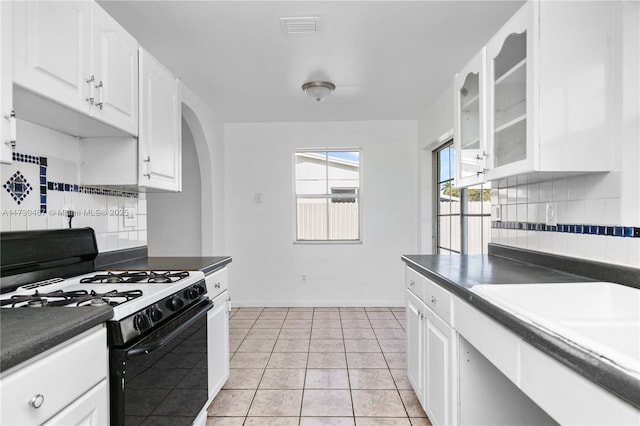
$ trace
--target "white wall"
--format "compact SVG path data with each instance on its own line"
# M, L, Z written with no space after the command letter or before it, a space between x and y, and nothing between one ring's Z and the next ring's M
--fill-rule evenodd
M225 124L226 165L227 223L228 253L233 256L233 267L230 271L230 294L235 305L256 306L388 305L402 306L404 302L404 268L399 256L417 251L416 184L417 180L416 141L416 121L370 121L364 122L274 123ZM362 244L342 245L294 244L293 153L296 148L327 148L362 148ZM254 193L263 193L263 203L254 203ZM300 279L304 273L306 281Z
M200 256L202 252L201 174L193 134L183 118L182 127L182 193L147 193L147 208L148 250L149 256Z
M83 141L78 138L38 125L22 120L17 120L17 153L38 157L47 157L46 180L41 173L41 165L33 162L15 161L11 165L2 164L0 171L3 185L17 172L21 173L33 189L19 204L12 198L4 187L0 188L1 196L1 231L39 230L44 229L59 229L68 227L65 210L74 210L76 215L71 222L73 227L91 227L95 230L99 251L103 252L146 245L147 233L146 202L145 195L119 191L112 191L103 188L91 187L94 193L87 193L71 190L64 191L62 187L57 190L46 190L46 202L41 203L40 182L41 177L45 186L49 182L68 184L72 186L81 184L80 173L80 148ZM125 208L136 212L136 219L133 226L125 227L122 213ZM47 213L41 213L41 204L46 205Z
M434 247L433 238L434 234L433 179L434 175L432 155L432 151L440 145L452 138L454 121L453 97L453 85L450 85L432 105L419 116L418 123L418 146L417 150L418 170L418 192L417 196L419 205L419 246L421 254L432 254Z

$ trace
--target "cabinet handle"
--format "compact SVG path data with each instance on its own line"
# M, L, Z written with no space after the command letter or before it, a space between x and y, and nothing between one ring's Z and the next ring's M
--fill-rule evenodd
M11 109L11 113L3 117L9 121L9 139L4 143L8 146L14 151L16 147L16 117L15 110Z
M94 105L95 98L94 95L94 84L95 79L93 75L89 78L90 79L85 80L88 85L89 83L89 87L90 91L89 96L86 100L90 105Z
M221 286L222 285L218 282L219 283L215 283L214 286L216 288L220 288Z
M150 179L151 175L150 170L150 156L148 156L142 161L145 163L147 163L147 173L145 173L142 175L148 178L146 179Z
M30 400L28 404L34 409L38 409L43 405L44 401L44 396L41 394L37 394Z
M438 299L434 296L431 296L431 303L436 303Z
M410 286L414 286L415 284L415 283L412 279L410 282Z
M101 111L103 108L103 83L101 80L99 83L95 85L95 89L99 90L98 91L99 98L99 102L95 103L95 107L96 105Z

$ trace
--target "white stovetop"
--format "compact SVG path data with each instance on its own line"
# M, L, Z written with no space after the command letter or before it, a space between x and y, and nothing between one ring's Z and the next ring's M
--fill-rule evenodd
M106 274L107 271L99 271L84 275L70 278L44 286L36 288L40 294L60 290L66 291L83 290L89 291L93 290L97 293L106 293L114 290L119 292L135 290L141 290L143 295L132 300L113 307L114 311L113 320L119 320L126 317L147 306L182 289L191 285L204 278L204 273L200 271L188 271L190 276L173 283L80 283L80 279L91 277L97 274ZM36 289L25 289L21 287L15 291L1 295L0 299L7 299L13 296L26 295L33 295ZM126 271L108 271L115 273L124 272Z

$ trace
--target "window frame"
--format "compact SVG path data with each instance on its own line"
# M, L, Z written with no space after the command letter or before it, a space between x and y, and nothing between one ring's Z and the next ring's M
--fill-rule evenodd
M321 148L294 148L292 155L292 185L293 237L293 244L310 245L355 245L363 243L362 226L362 203L363 181L363 151L362 147L340 148L334 148L325 147ZM327 154L331 152L358 152L359 156L359 164L358 168L359 176L358 185L354 193L332 193L331 191L334 187L328 186L328 163L327 166L327 173L325 178L326 182L327 194L297 194L296 184L298 181L296 174L296 155L302 153L323 153ZM357 199L358 213L358 239L348 240L324 239L310 240L298 239L298 198L304 198L327 199L327 207L332 204L334 199L344 198L345 199ZM340 186L335 189L355 189L352 187L348 187ZM329 233L329 217L327 214L327 233Z
M434 205L434 234L433 243L434 253L440 255L464 255L468 254L469 248L468 240L469 218L481 217L480 238L481 254L486 254L484 247L491 239L490 231L485 236L484 225L482 218L486 217L491 218L491 211L485 212L482 208L480 213L469 213L469 189L479 189L482 195L486 190L490 190L490 184L488 188L483 184L475 186L472 188L457 188L455 175L456 157L457 153L454 148L454 142L452 137L448 137L432 150L432 155L434 191L433 201ZM452 187L460 190L460 195L459 199L460 205L459 213L451 214L451 208L449 214L440 214L440 186L445 183L450 182ZM441 171L439 153L450 147L454 155L449 157L449 179L440 180ZM440 218L446 216L450 218L449 233L450 247L441 246L441 229ZM452 231L453 227L451 223L456 217L460 222L460 239L459 244L460 250L452 250Z

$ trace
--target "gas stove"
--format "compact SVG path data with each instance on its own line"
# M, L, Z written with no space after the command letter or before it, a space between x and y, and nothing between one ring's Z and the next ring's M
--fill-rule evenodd
M39 282L22 285L17 290L0 295L0 307L5 308L36 308L61 306L68 307L99 306L109 305L113 307L114 315L111 322L123 322L122 326L128 331L129 338L122 336L122 340L126 341L174 315L206 294L206 287L203 273L199 271L102 271L65 279L55 278Z
M27 315L35 309L100 309L111 308L114 316L106 322L109 357L110 424L117 426L128 424L153 423L158 413L170 406L179 411L169 422L175 424L199 417L208 398L209 337L213 331L209 327L210 318L219 318L227 312L219 310L213 315L214 302L209 299L204 273L200 271L168 270L160 271L128 270L96 271L97 246L93 230L89 228L80 229L29 231L2 233L0 240L0 305L2 309L20 309ZM162 392L162 398L155 398L153 391L149 399L149 390ZM189 402L175 405L174 400Z

